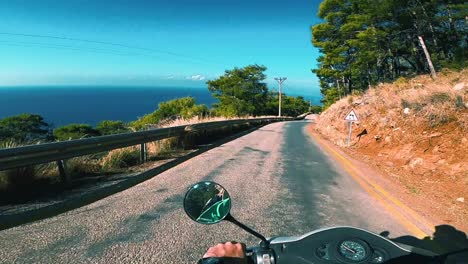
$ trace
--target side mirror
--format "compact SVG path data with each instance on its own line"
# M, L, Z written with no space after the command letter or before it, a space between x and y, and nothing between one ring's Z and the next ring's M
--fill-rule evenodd
M229 215L231 207L231 200L228 192L220 185L214 182L208 181L200 182L192 186L185 195L184 202L184 210L191 219L202 224L217 224Z

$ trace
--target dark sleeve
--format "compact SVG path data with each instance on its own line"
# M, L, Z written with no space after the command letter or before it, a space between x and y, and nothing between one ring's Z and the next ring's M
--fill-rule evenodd
M198 262L198 264L247 264L247 262L246 258L236 258L224 257L222 258L208 258L200 259Z

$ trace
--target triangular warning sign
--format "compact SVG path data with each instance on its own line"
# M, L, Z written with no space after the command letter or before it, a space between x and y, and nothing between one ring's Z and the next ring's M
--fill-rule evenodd
M358 117L354 110L352 110L346 115L345 120L353 122L358 121Z

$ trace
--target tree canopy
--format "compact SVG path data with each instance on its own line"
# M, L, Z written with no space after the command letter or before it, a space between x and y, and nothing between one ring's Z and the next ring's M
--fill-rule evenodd
M235 68L231 70L226 70L224 75L216 79L207 82L208 88L219 102L214 105L214 110L216 115L230 117L270 115L278 115L279 96L277 91L269 90L265 81L267 77L265 73L267 67L254 64L241 68ZM289 116L297 116L308 111L309 107L309 103L302 97L295 97L282 94L282 115Z
M32 141L36 141L47 140L51 139L51 126L45 122L42 116L35 114L19 114L21 115L11 116L0 120L0 141L11 140L21 143L27 143Z
M281 109L282 113L282 116L298 116L305 113L309 111L309 102L304 99L304 97L300 96L294 97L296 96L289 96L283 93L282 94L282 105ZM265 115L278 115L279 100L279 96L278 92L274 91L269 91L267 95L267 102L264 111Z
M282 95L282 115L295 117L305 113L309 111L309 102L308 102L301 96L296 96L298 97L284 95L283 97Z
M267 69L265 66L255 65L251 65L241 68L235 68L231 70L226 70L224 75L217 79L208 81L207 83L209 91L211 91L213 96L220 101L214 105L215 112L219 115L230 117L235 116L244 116L249 115L254 116L264 114L267 98L268 89L265 82L266 76L263 72Z
M318 59L318 68L313 70L319 78L325 105L333 102L342 94L347 94L354 90L361 90L380 82L392 81L402 76L408 76L429 72L428 65L419 41L419 35L423 38L435 67L439 70L443 67L458 68L464 67L466 63L467 32L466 21L468 14L468 4L462 0L450 0L446 1L428 0L324 0L320 5L318 16L325 21L312 27L312 43L319 48L322 54Z

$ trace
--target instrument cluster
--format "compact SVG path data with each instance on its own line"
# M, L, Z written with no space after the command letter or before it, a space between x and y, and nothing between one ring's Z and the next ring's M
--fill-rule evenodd
M370 246L369 243L361 239L354 238L350 238L338 242L322 244L315 251L316 256L322 260L328 261L332 262L337 260L343 263L376 263L374 264L384 263L388 258L388 253L384 250L380 248Z

